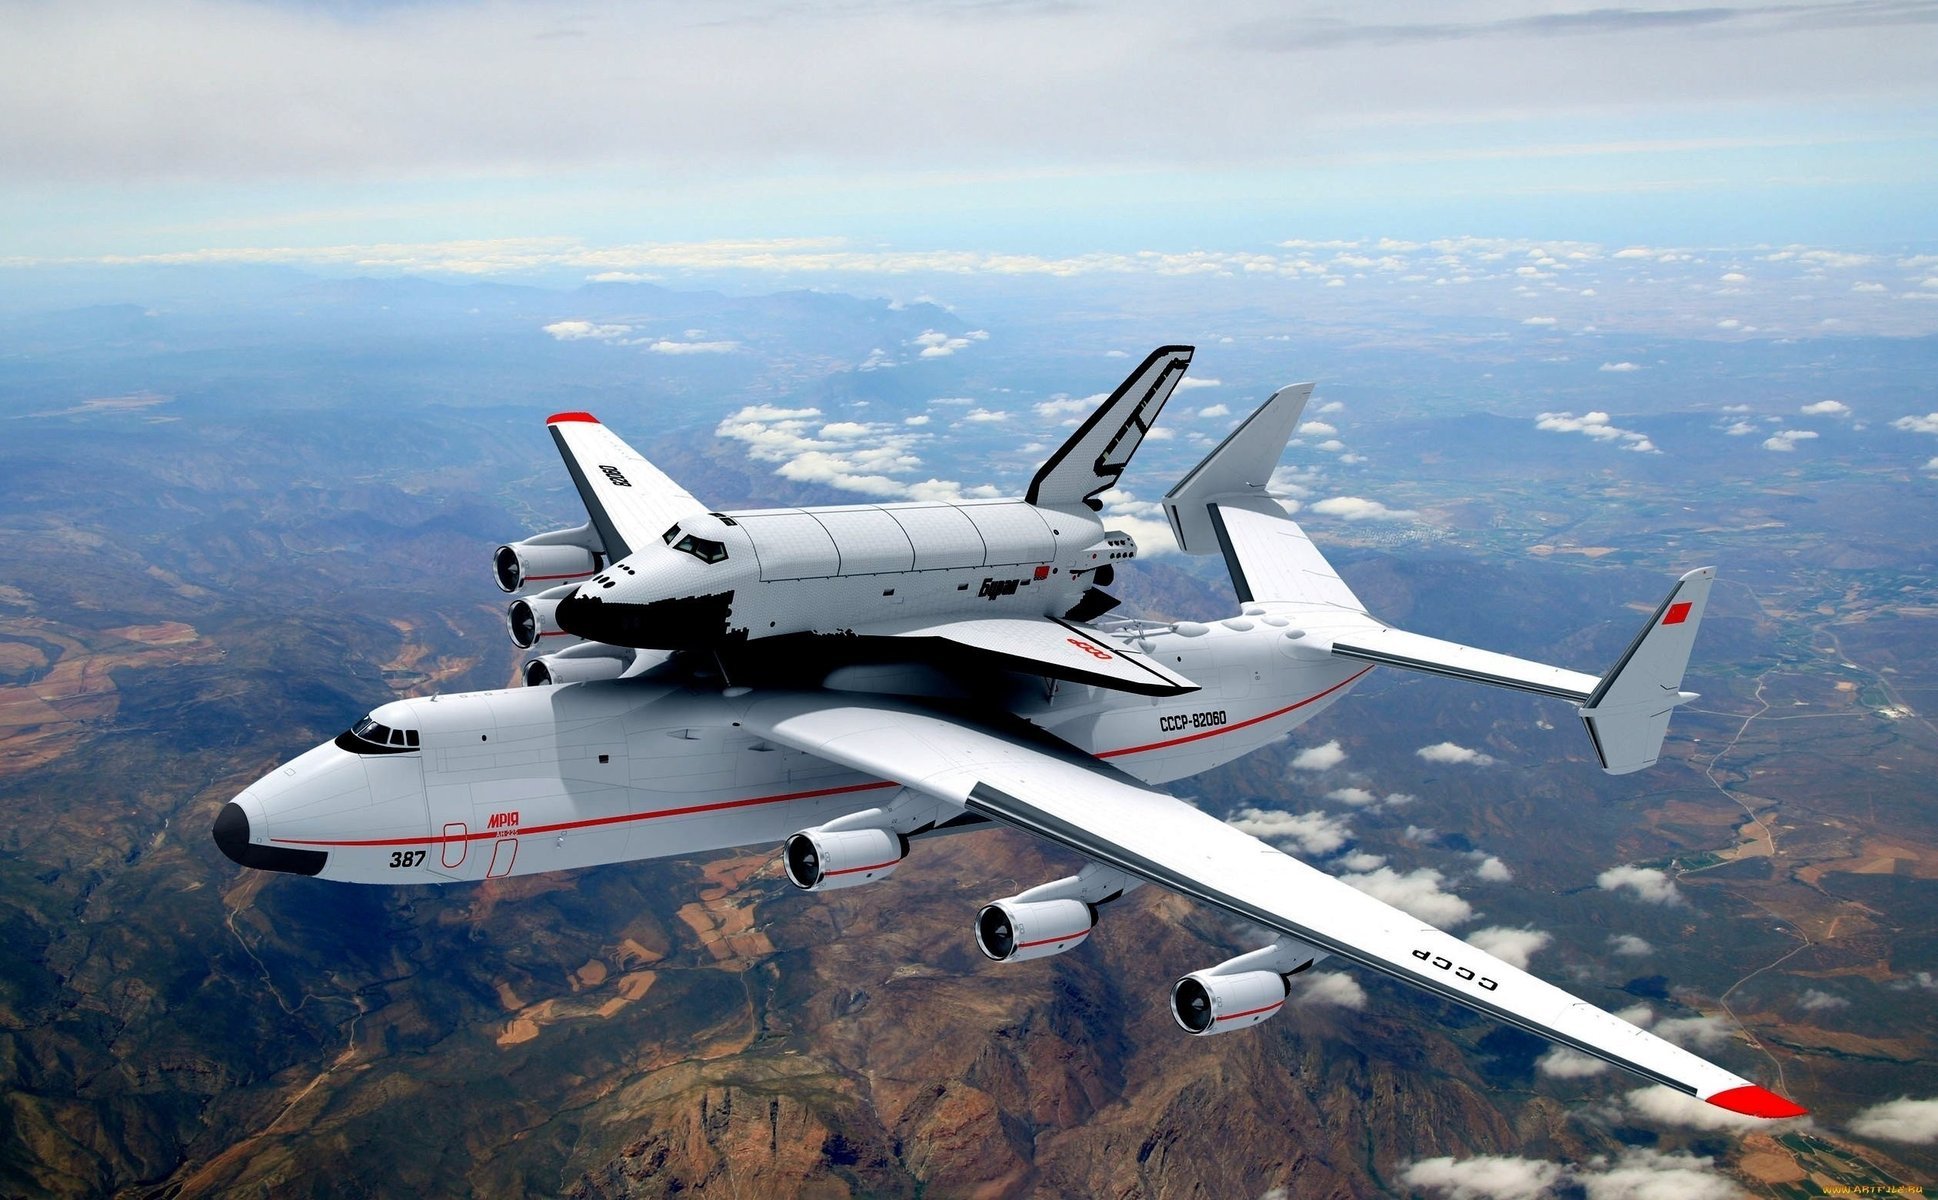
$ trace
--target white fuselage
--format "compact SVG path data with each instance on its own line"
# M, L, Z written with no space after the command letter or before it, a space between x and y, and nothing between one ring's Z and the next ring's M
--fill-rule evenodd
M938 617L1060 616L1077 604L1098 569L1135 556L1135 544L1122 534L1110 535L1090 510L1045 508L1016 499L696 513L666 530L664 542L648 542L583 582L558 608L559 626L569 633L611 645L680 650L804 633L839 634L871 631Z
M899 787L742 733L734 727L736 709L751 697L685 685L652 672L630 679L456 694L391 702L369 714L378 731L408 731L415 746L367 746L348 732L271 772L235 798L252 846L325 855L314 873L328 879L389 884L471 880L780 842L799 830L891 802ZM1012 713L1146 782L1159 783L1195 774L1248 753L1328 707L1370 668L1302 647L1284 618L1262 612L1204 626L1152 627L1139 634L1147 651L1203 686L1184 696L1149 698L1080 685L1019 689Z

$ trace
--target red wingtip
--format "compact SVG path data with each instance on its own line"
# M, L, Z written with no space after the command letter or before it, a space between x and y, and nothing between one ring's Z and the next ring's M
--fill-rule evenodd
M1759 1086L1747 1085L1720 1092L1707 1098L1707 1102L1727 1110L1754 1117L1774 1119L1792 1118L1807 1115L1808 1110Z
M574 411L557 413L547 418L547 425L569 422L581 422L598 424L598 419L588 412Z

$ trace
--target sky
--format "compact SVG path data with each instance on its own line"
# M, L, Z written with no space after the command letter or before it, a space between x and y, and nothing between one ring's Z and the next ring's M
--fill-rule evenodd
M0 1L0 265L251 252L297 258L320 247L561 241L588 248L802 239L847 250L1039 255L1240 250L1299 239L1484 237L1896 249L1932 243L1938 172L1938 0L1835 0L1622 7L1499 0L1179 6L1046 0L802 4L787 0L676 4L184 0Z

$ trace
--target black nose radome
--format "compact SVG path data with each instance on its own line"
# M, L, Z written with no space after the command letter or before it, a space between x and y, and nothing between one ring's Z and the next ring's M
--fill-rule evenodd
M250 842L250 824L247 814L239 804L232 801L222 807L212 827L213 839L220 850L232 861L244 867L313 876L321 872L327 860L327 852L257 845Z

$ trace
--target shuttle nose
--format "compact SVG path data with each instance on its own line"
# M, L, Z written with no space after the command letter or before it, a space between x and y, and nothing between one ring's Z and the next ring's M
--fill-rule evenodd
M224 855L240 866L312 876L321 872L327 860L327 852L256 844L251 841L251 823L247 812L238 801L230 801L222 807L212 827L213 840Z

